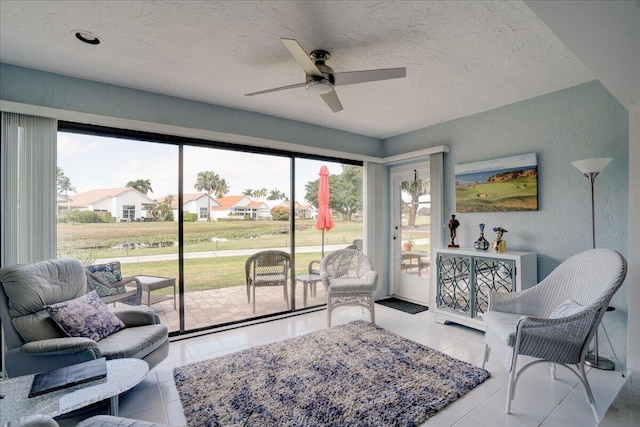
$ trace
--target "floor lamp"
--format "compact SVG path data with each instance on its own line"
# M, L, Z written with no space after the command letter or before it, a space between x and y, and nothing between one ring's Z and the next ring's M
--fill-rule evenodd
M595 158L582 160L572 162L572 164L586 176L590 183L591 201L591 219L592 241L592 248L596 249L595 230L594 197L594 182L599 173L611 162L612 158ZM585 364L598 369L609 370L615 369L615 364L610 360L605 358L599 357L598 350L598 332L596 329L594 344L594 353L586 355ZM618 359L611 345L615 358ZM608 336L605 329L605 334L608 340ZM612 311L612 307L607 309Z

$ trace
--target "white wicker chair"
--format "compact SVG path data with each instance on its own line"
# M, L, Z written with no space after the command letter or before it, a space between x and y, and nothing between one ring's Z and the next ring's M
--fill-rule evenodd
M322 259L320 266L320 275L327 294L327 325L331 327L331 316L334 308L345 305L352 305L361 306L369 310L372 323L375 323L374 300L374 293L377 287L378 275L373 269L369 260L362 252L356 249L341 249L330 253Z
M507 392L506 413L511 413L511 402L514 398L516 382L529 367L539 363L550 363L551 375L555 380L555 365L563 366L576 375L584 387L587 400L597 421L599 420L595 401L584 368L585 357L591 341L605 313L611 298L623 283L626 273L626 261L618 252L607 249L593 249L574 255L562 263L547 277L534 287L520 292L504 293L490 292L488 311L482 316L486 326L483 368L492 350L510 373ZM527 355L537 359L517 370L517 355ZM576 365L576 371L567 365Z

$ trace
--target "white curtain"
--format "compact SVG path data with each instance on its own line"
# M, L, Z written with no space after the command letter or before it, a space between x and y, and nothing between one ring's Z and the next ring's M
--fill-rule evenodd
M57 211L56 152L57 120L45 118L2 112L1 123L0 178L0 266L56 258L56 215Z

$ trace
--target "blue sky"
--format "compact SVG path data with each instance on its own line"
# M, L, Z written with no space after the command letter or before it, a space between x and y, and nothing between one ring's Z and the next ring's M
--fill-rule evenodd
M124 187L127 182L139 179L149 179L154 192L148 195L153 199L177 193L178 171L178 146L114 138L59 132L58 137L58 163L79 193L100 188ZM288 194L289 186L289 159L279 157L196 147L184 147L185 171L184 193L197 192L193 187L198 171L213 170L230 184L231 190L230 195L240 194L247 188L255 189L265 187L270 190L275 188ZM335 163L304 159L296 161L296 180L298 184L296 191L296 201L303 202L305 184L318 178L318 172L321 165L326 164L332 174L340 174L342 170L339 163Z
M481 171L497 171L532 166L537 164L535 152L526 154L508 157L476 162L460 164L455 165L455 174L460 175L478 172Z

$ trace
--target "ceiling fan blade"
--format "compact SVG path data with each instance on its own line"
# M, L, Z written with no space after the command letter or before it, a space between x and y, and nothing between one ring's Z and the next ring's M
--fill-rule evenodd
M296 84L265 90L260 91L251 93L245 94L245 96L251 96L264 94L279 91L291 89L301 87L305 87L307 83L300 83Z
M325 102L331 109L334 113L336 113L342 110L344 110L335 90L330 91L330 92L323 94L320 95Z
M334 86L339 86L374 81L390 79L402 78L406 77L406 68L402 67L402 68L381 69L346 72L333 73L334 81Z
M282 38L281 40L290 52L294 58L303 69L306 75L310 75L322 77L323 76L321 72L315 64L310 58L308 54L306 53L295 39Z

